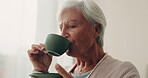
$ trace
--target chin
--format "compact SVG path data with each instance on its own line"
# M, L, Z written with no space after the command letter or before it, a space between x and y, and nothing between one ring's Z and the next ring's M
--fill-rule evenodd
M72 56L73 52L72 54L72 44L70 47L66 52L66 53L68 56Z
M66 54L69 56L74 56L74 53L72 51L68 50L67 49Z
M70 56L73 54L68 50L67 49L66 53L69 57Z
M76 54L75 55L76 50L75 52L76 49L74 45L71 45L70 47L66 52L67 55L70 56L74 57Z
M71 57L75 57L73 58L77 57L76 53L71 51L67 51L66 54Z

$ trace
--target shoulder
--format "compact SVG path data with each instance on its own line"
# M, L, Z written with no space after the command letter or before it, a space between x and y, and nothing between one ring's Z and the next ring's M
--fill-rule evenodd
M119 65L118 63L120 69L131 70L136 70L136 68L131 62L127 61L120 61Z
M115 68L117 70L120 72L126 73L130 71L137 71L136 67L130 62L126 61L124 62L120 61L120 63L119 61Z
M124 78L140 78L140 77L139 73L137 69L131 62L125 61L126 62L121 62L118 68L118 70Z
M101 76L105 78L140 78L139 74L135 66L130 62L126 61L122 61L115 59L108 55L107 55L105 59L104 57L104 61L103 59L100 63L98 63L92 74L92 76L96 75L96 77L99 76Z
M138 70L136 68L131 62L127 61L121 61L117 59L115 59L108 55L106 59L105 61L104 59L104 64L108 64L106 65L110 67L111 65L111 68L122 70L124 69L125 70Z
M139 77L139 73L136 67L134 66L135 65L128 61L120 61L120 60L115 59L110 56L109 56L109 59L115 60L110 65L108 64L108 66L111 70L110 70L111 72L110 73L114 73L124 77L126 76L133 76L133 75L136 76L136 78L141 78ZM130 77L126 77L126 78L130 78ZM133 77L131 77L131 78L133 78Z

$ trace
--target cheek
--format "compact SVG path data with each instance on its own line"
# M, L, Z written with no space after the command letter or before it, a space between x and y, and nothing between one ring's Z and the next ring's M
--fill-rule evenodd
M90 39L93 39L93 34L91 29L87 28L88 29L84 29L78 33L80 43L81 42L85 42L86 43L92 40Z
M72 40L74 40L76 46L80 48L86 48L87 47L88 49L88 45L90 45L92 43L93 35L91 31L92 30L86 29L84 31L84 29L80 31L77 31L73 32L75 31L71 32L73 31L69 32L71 35ZM88 33L88 31L89 31L89 32Z

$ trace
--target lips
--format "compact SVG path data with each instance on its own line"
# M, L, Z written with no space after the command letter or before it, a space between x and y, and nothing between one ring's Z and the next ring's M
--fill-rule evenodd
M70 44L71 42L69 49L65 52L70 52L72 50L72 46L73 46L75 42L74 41L70 41Z
M69 41L73 44L76 42L73 40Z

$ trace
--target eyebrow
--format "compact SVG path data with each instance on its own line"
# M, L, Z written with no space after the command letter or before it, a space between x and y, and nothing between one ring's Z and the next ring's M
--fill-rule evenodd
M79 23L81 21L75 20L69 20L65 23L74 22ZM61 26L63 24L61 23L58 25Z
M71 20L67 21L67 23L72 22L80 22L77 20Z

